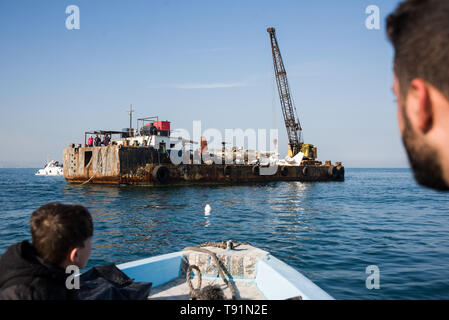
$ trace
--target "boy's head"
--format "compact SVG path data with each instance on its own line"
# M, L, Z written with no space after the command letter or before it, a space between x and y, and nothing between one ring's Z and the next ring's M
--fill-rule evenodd
M77 205L66 205L58 203L49 203L34 211L30 219L30 223L32 239L32 243L38 254L44 261L63 267L70 265L76 265L80 268L84 268L90 256L91 250L91 239L93 235L93 224L91 215L84 207Z

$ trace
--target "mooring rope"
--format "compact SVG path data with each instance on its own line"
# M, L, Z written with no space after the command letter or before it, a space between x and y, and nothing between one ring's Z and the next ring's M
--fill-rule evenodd
M93 176L86 181L81 184L82 185L86 184L92 180L95 176L94 174Z
M212 242L206 242L197 246L198 247L215 247L223 249L227 249L229 245L231 250L241 245L252 245L248 242L240 242L229 240L231 241Z
M190 273L192 270L193 269L197 271L198 275L197 285L197 289L196 290L200 290L202 282L201 272L199 268L195 265L189 265L186 272L186 280L190 290L190 294L192 297L192 295L195 291L191 282L190 277Z
M227 287L231 292L231 299L235 301L236 295L236 291L234 285L232 281L228 281L224 273L225 271L223 267L215 253L207 249L202 248L200 247L211 246L226 249L228 245L226 241L220 243L214 242L207 242L201 245L194 247L187 247L182 250L189 250L209 254L212 258L217 268L218 273ZM188 266L186 278L187 278L187 282L191 291L190 294L192 295L195 291L190 281L190 273L191 269L197 270L200 276L199 268L196 266ZM201 282L202 281L198 280L199 286L196 290L200 289ZM237 244L240 245L241 243Z

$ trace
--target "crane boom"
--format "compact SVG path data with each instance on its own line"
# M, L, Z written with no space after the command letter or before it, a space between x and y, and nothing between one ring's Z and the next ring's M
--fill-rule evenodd
M296 113L296 109L292 100L288 83L287 76L277 41L274 28L268 28L267 31L269 33L271 42L274 69L280 100L281 106L287 131L289 141L290 153L292 157L301 151L302 143L303 145L302 136L302 129Z

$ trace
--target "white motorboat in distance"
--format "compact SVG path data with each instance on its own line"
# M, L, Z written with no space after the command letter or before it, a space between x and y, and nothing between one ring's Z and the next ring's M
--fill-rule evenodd
M53 160L49 162L48 162L43 169L38 170L35 175L38 176L63 176L63 165L58 162L58 161Z

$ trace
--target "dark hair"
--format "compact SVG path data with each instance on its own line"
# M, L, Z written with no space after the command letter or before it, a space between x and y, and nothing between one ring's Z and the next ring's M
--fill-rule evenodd
M395 11L387 18L387 34L395 49L394 68L400 84L401 96L404 97L408 91L411 81L415 78L420 78L437 88L448 100L449 98L449 1L445 0L406 0L399 4Z
M32 243L38 254L44 261L55 264L61 264L64 260L71 249L78 247L84 248L84 241L93 236L93 225L92 218L87 209L79 205L66 205L58 203L49 203L41 207L33 212L30 219L30 224L32 239Z

